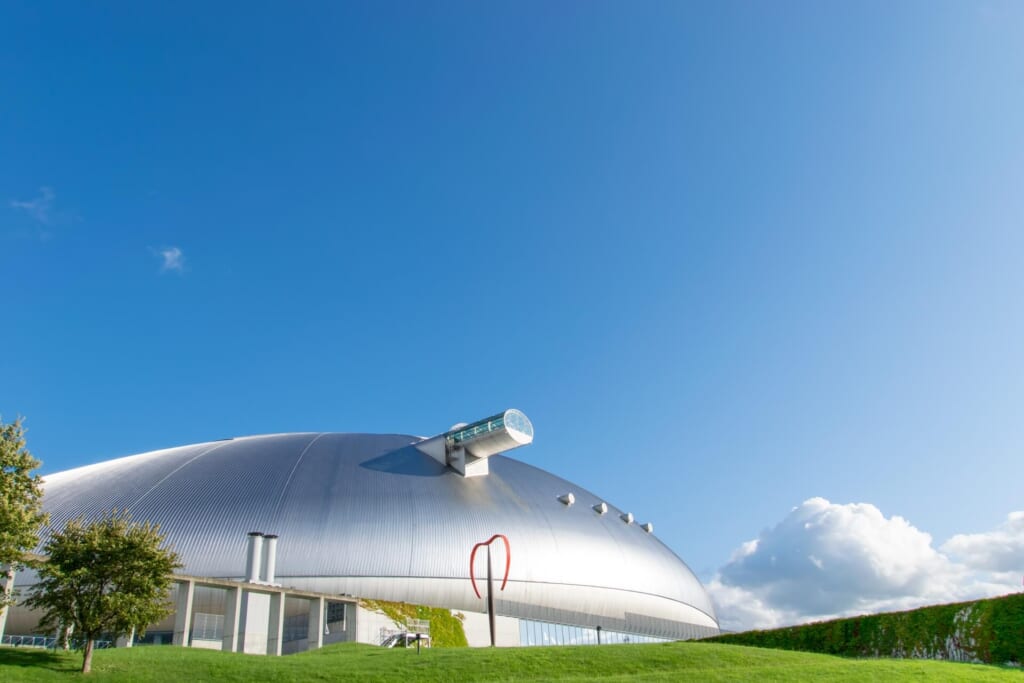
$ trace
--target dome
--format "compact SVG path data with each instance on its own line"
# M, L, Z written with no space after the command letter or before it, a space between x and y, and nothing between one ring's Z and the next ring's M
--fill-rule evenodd
M470 582L470 554L475 544L501 533L509 539L511 559L506 589L496 595L496 614L519 618L603 628L670 638L688 638L717 632L718 625L711 602L697 578L677 555L622 511L569 481L504 455L490 456L487 476L465 477L417 449L418 437L397 434L297 433L228 439L129 456L46 476L44 506L55 529L78 516L97 517L112 509L126 509L135 519L155 522L182 559L184 574L232 579L245 576L247 534L255 530L278 535L277 581L298 589L480 612L485 611Z

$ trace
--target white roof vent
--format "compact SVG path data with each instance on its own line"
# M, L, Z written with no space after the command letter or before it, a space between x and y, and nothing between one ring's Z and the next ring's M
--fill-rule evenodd
M603 515L607 513L608 509L608 505L604 502L601 502L593 506L593 510L597 512L599 515Z
M645 532L649 534L653 533L653 524L649 522L642 524L641 527Z
M570 492L558 497L558 500L567 506L572 506L575 501L575 497L573 493Z
M634 521L634 517L632 513L627 513L620 515L620 517L624 523L628 524L632 524Z

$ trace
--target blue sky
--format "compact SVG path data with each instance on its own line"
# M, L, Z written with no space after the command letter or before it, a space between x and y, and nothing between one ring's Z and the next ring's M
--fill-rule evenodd
M6 3L0 12L0 240L5 330L0 337L0 415L27 417L30 447L50 472L129 453L235 435L312 430L430 433L510 407L522 408L536 424L536 443L516 456L577 482L656 526L656 533L704 579L736 624L780 623L822 614L820 607L786 602L774 562L753 562L766 547L811 572L822 560L805 549L817 543L863 555L846 585L834 569L823 589L855 600L835 613L888 607L1019 586L1024 564L1021 482L1024 478L1024 9L1019 3L263 3L246 6L179 3L122 4ZM897 528L931 536L907 571L919 578L948 562L948 584L886 583L865 553ZM787 532L803 514L831 531L813 539ZM998 567L977 558L994 544L1006 556Z

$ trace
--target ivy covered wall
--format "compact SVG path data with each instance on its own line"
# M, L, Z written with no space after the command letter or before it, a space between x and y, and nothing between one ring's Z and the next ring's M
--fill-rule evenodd
M1024 594L1015 594L1002 597L971 602L925 607L910 611L848 618L778 629L719 635L707 641L781 649L807 651L854 657L879 657L920 658L1003 664L1010 663L1020 665L1024 660Z
M450 610L398 602L394 602L360 599L360 605L368 610L380 611L397 624L406 626L409 619L429 620L431 641L433 647L464 647L468 646L462 622L462 615L453 615Z

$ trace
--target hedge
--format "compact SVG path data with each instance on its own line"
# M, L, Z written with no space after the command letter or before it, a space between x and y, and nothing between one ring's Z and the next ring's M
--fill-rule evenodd
M931 606L908 611L847 618L778 629L726 634L706 639L708 641L780 649L806 651L853 657L880 657L917 658L1019 665L1024 661L1024 594L1012 594L1007 596L970 602Z

